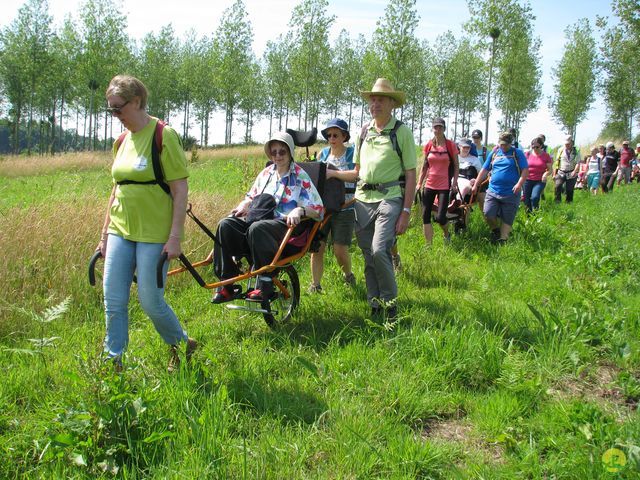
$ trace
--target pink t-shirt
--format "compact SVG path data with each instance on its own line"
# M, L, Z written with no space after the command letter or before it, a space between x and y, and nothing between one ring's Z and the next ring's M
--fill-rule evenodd
M622 147L620 151L620 166L623 167L629 167L631 161L634 157L634 151L630 148L626 148Z
M549 154L543 151L538 156L532 151L527 154L527 159L529 171L528 179L534 181L541 181L544 173L547 169L548 164L553 162L553 161Z
M427 157L429 163L428 176L426 184L427 188L435 190L449 190L450 186L449 173L449 167L450 161L446 146L432 146Z

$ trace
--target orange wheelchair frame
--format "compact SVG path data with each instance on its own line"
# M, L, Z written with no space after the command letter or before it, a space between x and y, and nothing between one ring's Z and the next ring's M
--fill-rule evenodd
M295 227L289 227L271 263L253 271L249 266L238 276L209 283L195 269L213 264L213 253L201 261L193 263L182 253L178 258L182 265L169 271L167 276L173 276L188 271L202 288L211 290L220 287L247 281L247 288L234 294L234 300L244 300L247 305L238 305L231 302L226 304L227 308L248 311L262 314L266 323L273 328L289 320L300 301L300 283L298 274L292 263L305 256L310 249L318 232L330 219L331 213L326 211L322 221L302 220L314 222L307 234L307 238L303 247L296 253L283 257L287 245L292 236ZM247 299L247 294L255 288L259 274L273 276L274 292L272 297L258 302ZM315 144L317 129L309 132L288 131L293 137L296 145L307 147L307 160L309 159L308 146ZM89 283L95 286L95 264L102 255L97 250L91 258L89 264ZM157 264L157 288L163 288L163 272L167 254L163 253ZM193 213L189 203L187 214L209 237L216 241L215 236ZM242 258L237 258L237 263L241 268Z

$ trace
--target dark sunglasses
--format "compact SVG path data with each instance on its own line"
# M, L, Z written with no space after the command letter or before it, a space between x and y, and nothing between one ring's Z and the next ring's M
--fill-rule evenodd
M328 133L327 136L327 138L339 138L343 135L339 133Z
M273 157L279 156L283 156L287 155L288 151L287 149L273 149L275 150L270 150L270 155Z
M112 115L117 114L121 114L122 109L130 102L127 99L122 105L115 107L107 107L106 110L108 113Z

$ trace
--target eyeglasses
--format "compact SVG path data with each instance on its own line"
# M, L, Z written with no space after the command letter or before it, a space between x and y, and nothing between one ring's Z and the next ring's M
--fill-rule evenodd
M112 115L117 114L117 115L121 114L122 109L130 102L127 99L122 105L115 107L107 107L106 110L108 113Z
M273 149L275 150L270 150L270 154L272 157L283 156L287 155L288 151L287 149Z
M338 138L343 134L337 133L328 133L327 136L327 138Z

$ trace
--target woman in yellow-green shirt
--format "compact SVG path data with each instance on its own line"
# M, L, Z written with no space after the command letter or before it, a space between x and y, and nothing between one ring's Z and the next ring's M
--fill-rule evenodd
M139 301L144 311L151 319L157 331L170 348L169 370L175 369L180 361L177 352L178 344L185 341L188 359L198 345L185 332L172 309L164 300L164 290L156 286L156 265L162 253L166 252L169 258L180 256L188 190L186 160L179 137L175 131L147 113L147 90L143 83L135 77L119 75L111 80L106 92L107 110L121 121L127 132L114 144L112 174L114 182L98 247L106 261L103 282L106 319L105 354L120 370L122 363L122 355L128 344L128 305L134 273L137 278ZM154 148L157 152L161 169L160 177L154 173L153 152ZM164 272L166 277L168 262Z

